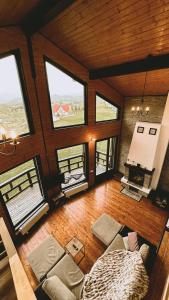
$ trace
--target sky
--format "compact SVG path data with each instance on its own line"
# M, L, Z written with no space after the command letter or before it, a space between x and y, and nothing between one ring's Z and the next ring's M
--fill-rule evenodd
M9 101L17 98L20 99L22 98L20 83L17 71L15 57L14 55L10 55L10 56L3 58L0 59L0 102L3 103L7 102L9 99Z
M50 95L66 95L81 96L83 95L84 87L83 85L78 82L74 80L69 76L51 64L47 62L46 63L47 74L49 87L50 93Z
M22 95L20 83L18 75L16 63L14 54L0 59L0 103L6 103L9 101L18 99L18 100L22 101ZM47 73L48 77L48 82L51 96L54 95L60 95L83 96L84 92L84 86L78 82L74 80L69 76L51 64L46 62Z

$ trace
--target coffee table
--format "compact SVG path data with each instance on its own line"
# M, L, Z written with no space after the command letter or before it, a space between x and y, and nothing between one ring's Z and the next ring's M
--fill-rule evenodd
M65 246L65 249L68 254L70 254L77 264L79 264L84 257L85 255L85 248L84 244L80 241L78 237L74 236Z

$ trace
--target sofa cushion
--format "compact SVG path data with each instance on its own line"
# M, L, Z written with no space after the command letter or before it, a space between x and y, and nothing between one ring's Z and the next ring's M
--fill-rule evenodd
M28 256L28 260L38 280L40 281L53 266L61 259L65 252L65 251L61 246L54 238L53 236L49 235L36 249L32 251L30 255Z
M128 239L130 251L137 251L139 250L139 246L138 242L137 233L135 232L129 232L128 235Z
M84 279L84 275L83 273L78 266L74 261L70 255L66 254L52 269L47 275L47 278L50 278L52 276L57 275L64 284L73 292L75 291L75 296L76 294L77 298L80 296L82 283Z
M126 237L123 237L123 241L125 246L125 248L128 252L130 250L128 238L128 236L124 236Z
M104 253L106 254L106 253L116 250L125 249L125 246L123 241L123 237L119 234L117 234L113 241L111 243L108 247Z
M144 243L144 245L143 243L139 250L140 253L142 258L143 262L146 263L148 258L150 249L149 245L148 245Z
M55 275L45 280L42 286L42 288L49 297L52 300L75 300L77 299L74 294L70 291L60 279Z
M92 230L93 234L107 246L110 244L122 227L123 226L119 223L117 221L107 214L104 213L98 218L92 227Z

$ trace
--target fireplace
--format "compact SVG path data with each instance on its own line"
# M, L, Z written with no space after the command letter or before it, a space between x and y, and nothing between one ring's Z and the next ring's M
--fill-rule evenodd
M128 180L131 182L135 183L136 185L143 186L144 182L145 173L139 168L137 167L131 167L133 168L129 168L129 176Z
M122 177L122 182L123 186L124 186L129 189L129 190L134 189L134 191L145 196L147 196L149 193L150 186L152 179L153 174L155 169L151 170L145 169L147 168L142 168L139 164L135 165L129 164L130 163L126 163L124 164L125 168L125 173L123 179Z

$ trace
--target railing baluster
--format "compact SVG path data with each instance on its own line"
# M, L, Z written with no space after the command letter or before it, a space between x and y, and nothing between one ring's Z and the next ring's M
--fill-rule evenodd
M29 170L27 173L27 175L30 186L30 187L34 187L33 186L31 175Z

